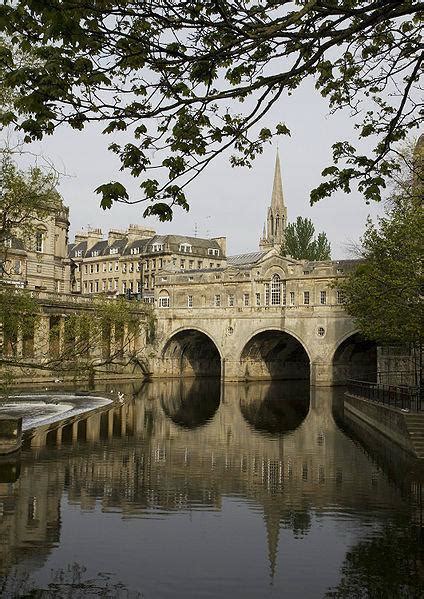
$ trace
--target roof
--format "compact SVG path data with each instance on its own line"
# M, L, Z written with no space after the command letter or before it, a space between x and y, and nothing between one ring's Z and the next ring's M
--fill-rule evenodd
M227 257L227 261L228 265L238 266L242 266L257 263L269 252L256 252L237 255Z

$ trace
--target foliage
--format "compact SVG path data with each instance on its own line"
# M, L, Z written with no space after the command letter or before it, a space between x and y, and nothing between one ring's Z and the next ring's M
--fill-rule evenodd
M98 186L102 208L108 208L116 201L148 201L145 214L157 214L161 220L171 219L174 205L189 209L184 187L220 153L232 148L231 164L249 166L273 135L291 134L285 123L270 123L270 109L310 78L333 111L346 108L356 119L358 139L372 138L374 150L364 155L343 138L333 145L333 164L323 171L324 181L310 194L312 203L340 189L348 193L355 181L366 200L379 200L386 177L398 167L389 150L419 124L422 91L418 83L423 61L420 22L422 3L399 0L282 1L264 0L257 2L233 0L198 1L158 0L154 2L122 1L87 2L80 0L5 0L0 9L0 32L4 35L0 48L0 74L9 98L0 115L3 126L14 125L31 141L52 133L63 122L80 131L90 122L101 123L104 134L112 137L109 149L119 157L121 169L140 179L141 199L131 200L123 182L111 181Z
M403 515L398 522L388 522L379 534L374 534L356 544L347 554L341 569L341 579L338 586L327 591L325 598L341 599L384 598L414 598L422 597L424 592L424 582L422 576L422 539L419 538L420 530L418 526L412 526Z
M45 219L55 213L60 203L60 197L55 188L56 178L53 173L46 173L36 167L32 168L27 171L20 170L10 161L10 156L7 152L2 155L0 193L0 277L5 280L11 273L9 256L11 253L8 247L14 247L18 240L27 247L34 243L34 231L41 225Z
M2 596L44 599L93 599L97 597L115 599L135 599L143 597L140 592L129 590L123 583L119 582L113 574L100 572L95 576L89 577L86 572L86 568L77 563L75 563L66 567L51 571L50 579L46 584L40 585L27 574L23 574L18 568L14 568L8 575L0 579L0 592Z
M303 218L299 216L295 223L289 223L285 230L285 239L281 251L284 256L288 255L297 260L331 260L331 247L326 235L324 232L320 232L315 239L315 228L311 220L307 218Z
M397 197L387 215L379 219L378 227L369 220L362 241L362 263L338 285L345 293L346 309L355 319L361 332L368 338L390 343L422 345L424 328L422 291L424 282L422 269L424 217L421 200L417 202L410 197Z
M13 375L19 372L31 372L35 370L46 370L60 376L79 378L86 376L91 377L109 365L123 365L133 361L145 370L146 366L137 346L140 334L140 327L144 325L150 331L150 307L127 301L121 298L117 300L96 300L85 306L67 307L60 303L60 316L54 317L54 302L48 302L51 309L48 321L40 323L42 313L39 302L29 292L4 285L0 290L0 375L4 383L3 392L13 381ZM34 337L38 323L45 328L44 333Z

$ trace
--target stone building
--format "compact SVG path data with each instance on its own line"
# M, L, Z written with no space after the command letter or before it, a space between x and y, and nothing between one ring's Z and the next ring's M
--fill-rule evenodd
M107 239L103 239L102 231L98 229L90 229L86 232L77 234L74 243L69 246L69 255L73 269L72 291L87 294L107 294L112 295L127 294L138 294L144 301L153 302L155 283L159 271L166 270L176 271L212 269L222 268L226 263L226 241L225 237L208 239L178 235L157 235L154 231L143 228L137 225L130 225L126 231L110 230Z
M41 220L35 218L32 224L32 232L29 238L26 238L17 231L14 236L4 241L4 248L1 255L2 263L2 281L20 288L26 288L30 290L44 291L58 293L70 293L70 270L67 258L67 251L69 224L69 208L63 205L62 200L58 198L56 211Z

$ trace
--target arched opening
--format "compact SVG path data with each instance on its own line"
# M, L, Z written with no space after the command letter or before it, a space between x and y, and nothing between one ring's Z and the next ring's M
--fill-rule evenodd
M303 381L294 382L283 386L279 383L275 382L247 383L241 390L240 409L244 418L252 428L262 433L279 436L296 430L303 422L309 411L309 398L310 394L308 382Z
M189 380L185 380L175 381L175 385L170 387L166 391L161 394L161 404L165 415L169 418L176 424L184 428L193 429L202 426L211 420L215 414L220 404L220 383L219 379L207 380L197 379Z
M335 351L333 359L333 379L334 383L344 384L346 380L350 378L373 382L377 380L377 347L375 342L364 339L359 333L354 333L342 342Z
M295 338L287 332L272 330L258 333L248 341L241 354L242 371L246 380L258 380L262 379L275 380L309 380L310 374L310 363L308 355L302 344Z
M179 332L172 336L165 346L162 355L165 371L169 376L204 376L219 377L221 374L221 358L218 350L215 344L206 334L194 329L187 329Z

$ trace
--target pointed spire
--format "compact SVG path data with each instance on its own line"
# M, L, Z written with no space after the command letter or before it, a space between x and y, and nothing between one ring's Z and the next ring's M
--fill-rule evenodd
M281 175L281 171L279 153L277 148L277 151L275 165L274 177L272 194L271 207L274 214L278 214L281 216L285 208L283 192Z

